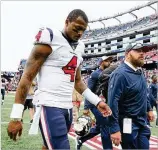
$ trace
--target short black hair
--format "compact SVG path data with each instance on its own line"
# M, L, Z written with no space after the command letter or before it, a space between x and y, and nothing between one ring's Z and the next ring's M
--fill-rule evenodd
M85 22L88 23L88 18L84 11L83 11L80 9L75 9L71 11L67 17L67 18L70 22L75 21L78 17L82 17Z

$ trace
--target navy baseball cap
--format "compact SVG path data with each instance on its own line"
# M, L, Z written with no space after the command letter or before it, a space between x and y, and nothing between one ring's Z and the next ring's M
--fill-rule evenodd
M140 50L140 49L144 52L148 52L149 51L149 47L148 46L141 43L136 43L136 44L132 46L132 44L130 44L126 47L125 52L128 52L132 50Z

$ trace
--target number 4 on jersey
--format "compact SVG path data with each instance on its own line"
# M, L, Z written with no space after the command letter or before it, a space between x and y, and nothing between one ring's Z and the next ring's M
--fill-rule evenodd
M71 78L70 77L70 82L74 82L74 78L75 72L77 65L77 57L75 56L74 55L70 61L66 66L62 67L62 71L63 70L65 74L70 74Z

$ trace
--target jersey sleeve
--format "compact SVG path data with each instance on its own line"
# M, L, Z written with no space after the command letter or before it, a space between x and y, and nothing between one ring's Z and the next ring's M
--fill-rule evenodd
M41 28L40 29L35 37L34 45L35 44L39 43L42 44L47 44L51 46L52 45L53 37L53 33L52 29L45 27Z

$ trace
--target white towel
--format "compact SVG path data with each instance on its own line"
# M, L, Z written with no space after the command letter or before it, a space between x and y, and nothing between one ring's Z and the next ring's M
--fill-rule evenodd
M38 106L37 108L36 106L36 111L33 118L33 122L32 123L29 131L29 135L37 135L38 134L39 122L40 117L42 108L42 106Z

